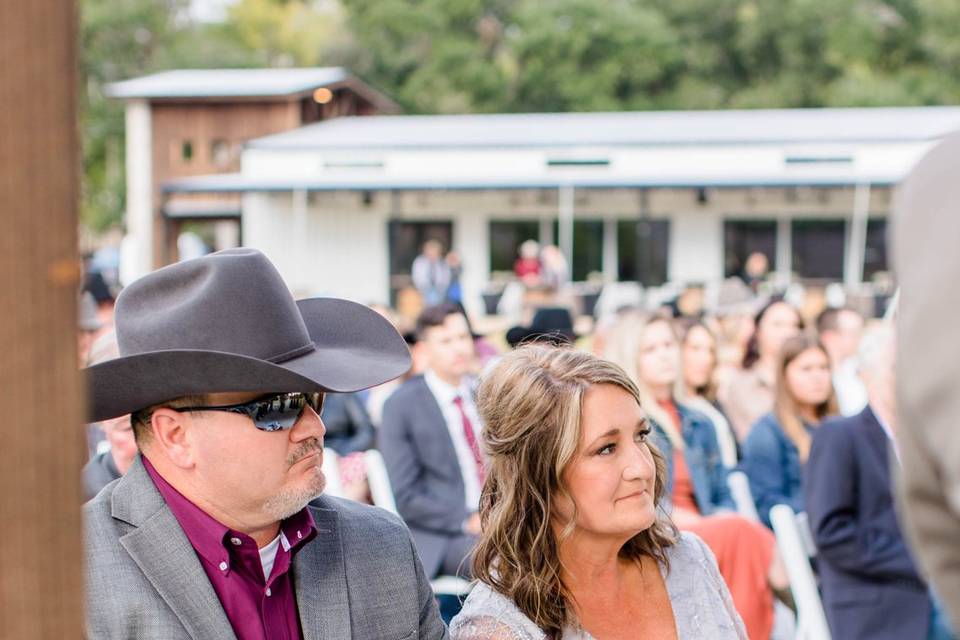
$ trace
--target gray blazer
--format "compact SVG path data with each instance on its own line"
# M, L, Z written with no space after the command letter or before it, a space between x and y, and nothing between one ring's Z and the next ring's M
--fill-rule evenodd
M447 549L453 538L463 535L463 523L471 515L465 504L465 488L455 449L440 407L422 376L417 376L404 383L385 403L380 431L380 448L388 471L399 513L408 525L428 576L436 575Z
M960 272L960 251L956 250L960 233L960 216L957 211L960 193L956 169L960 152L960 132L946 137L916 164L910 176L900 184L894 208L892 237L894 263L901 294L897 321L897 384L898 438L902 462L898 495L903 524L919 560L949 614L954 627L960 630L960 544L956 544L960 525L960 440L957 436L957 421L960 414L960 395L957 391L957 380L960 375L960 342L957 338L956 320L960 311L960 298L957 294L957 277Z
M190 543L138 459L125 477L110 484L84 507L86 560L86 638L154 640L235 640L230 623ZM320 533L294 557L293 580L304 640L364 638L389 640L440 639L448 637L433 596L403 523L383 510L323 496L310 507Z

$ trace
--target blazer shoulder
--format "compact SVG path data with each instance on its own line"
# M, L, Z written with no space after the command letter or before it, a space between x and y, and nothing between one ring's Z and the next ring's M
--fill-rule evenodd
M392 533L401 534L405 537L409 535L406 525L398 516L382 508L359 503L348 499L322 495L310 503L310 509L314 511L315 520L320 521L322 516L315 510L326 510L336 512L340 527L351 532L367 532L374 535L380 535Z
M422 375L418 375L402 383L390 396L385 402L385 406L389 406L404 405L415 401L418 395L430 392Z
M832 450L851 442L859 437L858 431L866 424L858 415L849 417L832 417L825 420L813 431L813 447L819 443L818 449L828 445Z
M83 505L82 513L85 523L91 524L95 522L105 521L109 521L113 519L113 498L114 492L121 479L117 479L109 483L94 496Z

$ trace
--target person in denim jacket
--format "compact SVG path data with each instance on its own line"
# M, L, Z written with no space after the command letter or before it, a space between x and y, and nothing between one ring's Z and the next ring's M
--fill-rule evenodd
M797 513L804 511L801 481L801 471L809 453L813 430L826 416L837 414L837 404L832 385L829 358L824 348L815 339L805 336L798 336L787 340L784 344L777 376L774 411L762 417L753 427L744 445L741 467L748 477L756 506L763 522L770 528L769 511L776 504L787 504Z
M693 488L693 496L700 515L707 516L725 512L729 513L737 511L727 483L728 469L723 465L713 425L705 415L683 404L674 404L680 424L680 433L685 443L684 452ZM664 429L657 422L653 421L656 440L667 461L667 494L672 496L674 477L674 447Z

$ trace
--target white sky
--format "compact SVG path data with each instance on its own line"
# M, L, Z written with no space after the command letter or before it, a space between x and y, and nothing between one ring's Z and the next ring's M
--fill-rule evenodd
M200 21L209 22L214 22L222 20L225 14L225 8L236 0L191 0L190 14L193 18Z

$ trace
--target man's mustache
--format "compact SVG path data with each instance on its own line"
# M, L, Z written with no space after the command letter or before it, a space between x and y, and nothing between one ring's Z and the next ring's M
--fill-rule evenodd
M299 446L288 458L288 466L292 466L305 457L315 452L323 452L323 444L321 440L317 438L311 438Z

